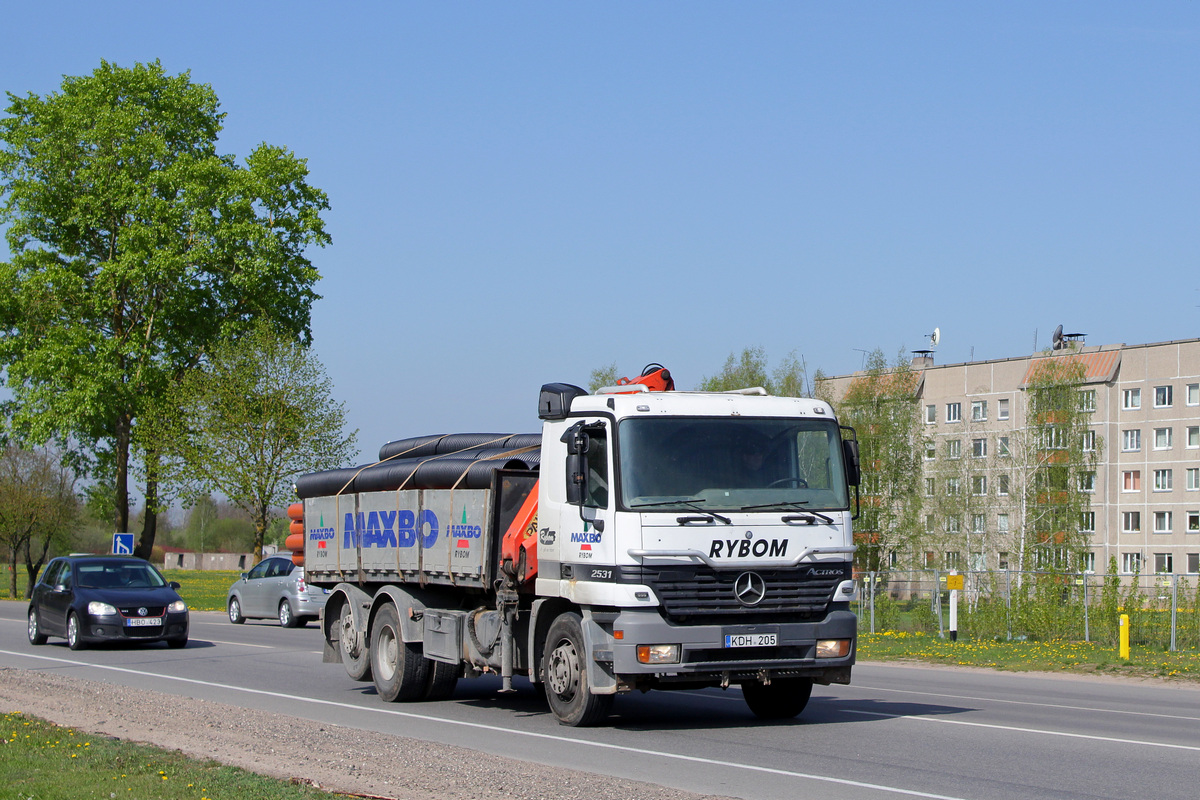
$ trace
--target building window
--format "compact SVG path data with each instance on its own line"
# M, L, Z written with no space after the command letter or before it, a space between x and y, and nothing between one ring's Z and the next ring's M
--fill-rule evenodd
M1200 573L1200 553L1189 553L1187 556L1187 573L1194 574Z
M1140 491L1140 471L1137 470L1123 472L1123 485L1122 490L1126 492Z
M946 420L948 423L961 422L961 403L956 402L954 403L947 403L946 408Z
M1080 531L1083 532L1095 532L1095 511L1085 511L1081 512Z
M898 567L898 554L894 549L888 553L888 563L890 568L895 569Z
M1079 391L1079 410L1083 412L1094 412L1096 409L1096 390L1092 389Z
M999 456L1004 457L1010 457L1009 437L1005 436L998 437L998 446L997 451Z
M1125 452L1135 452L1140 450L1140 429L1130 429L1122 431L1122 450Z
M957 551L948 551L945 553L946 565L947 569L956 570L960 568L960 553Z
M1156 469L1154 472L1154 491L1158 492L1171 491L1173 487L1173 473L1171 469Z
M932 551L924 551L924 568L928 569L932 569L936 567L936 554Z
M932 497L935 492L935 479L931 477L927 477L925 480L925 497Z
M986 495L987 493L987 479L985 475L974 475L972 478L972 494L979 496Z
M926 515L925 522L925 528L926 532L934 532L936 524L936 520L934 515Z
M1041 445L1044 449L1061 450L1067 449L1067 437L1066 432L1063 428L1055 426L1051 426L1041 430Z
M957 459L961 457L961 440L955 439L947 441L947 456L951 459Z
M1170 450L1172 441L1174 437L1171 434L1173 428L1154 428L1154 450Z
M1187 468L1186 473L1186 489L1190 491L1200 490L1200 468Z
M926 443L925 448L925 460L931 461L935 459L936 455L936 444L931 441Z
M972 401L971 408L971 415L972 421L987 421L987 401Z
M977 572L986 570L986 557L984 553L980 552L972 552L970 555L969 569Z
M1200 448L1200 426L1188 426L1186 430L1186 448L1191 449Z
M1081 492L1092 493L1095 491L1095 485L1096 473L1093 471L1080 472L1078 476L1079 482L1079 489Z
M1096 554L1093 552L1086 552L1081 555L1081 570L1086 573L1095 573L1095 566Z
M1154 390L1154 408L1171 407L1173 400L1173 387L1169 385L1165 386L1157 386Z
M1009 400L1006 398L997 400L998 408L998 420L1005 420L1009 419Z
M1082 450L1085 452L1091 452L1096 450L1097 433L1093 430L1085 430L1082 435Z
M1009 493L1009 474L1000 474L998 477L998 494L1001 496L1007 496Z
M1131 533L1140 532L1140 511L1127 511L1122 513L1122 532L1127 533Z
M1122 572L1131 573L1140 572L1141 560L1141 554L1136 552L1131 553L1122 553Z
M1200 382L1186 385L1186 405L1193 406L1200 405Z
M1009 515L1006 513L997 514L997 531L1001 533L1007 533L1009 530Z
M947 496L956 496L961 493L960 480L958 477L949 477L947 480Z
M946 525L946 529L947 533L956 534L961 532L961 521L959 517L955 515L947 516Z
M1173 559L1171 553L1154 553L1155 563L1155 573L1173 573Z
M1154 533L1170 533L1172 525L1172 512L1168 511L1156 511L1154 514Z
M986 514L972 514L972 531L975 533L984 533L986 529Z
M975 458L983 458L987 456L987 438L978 438L972 440L972 456Z
M1186 511L1186 529L1187 533L1200 533L1200 511Z
M936 405L927 405L925 409L926 412L925 417L926 424L931 424L936 423Z
M1140 388L1122 390L1122 408L1125 410L1133 410L1140 409L1141 403L1141 399Z
M998 568L1001 570L1005 570L1009 569L1008 556L1010 555L1005 551L998 552Z

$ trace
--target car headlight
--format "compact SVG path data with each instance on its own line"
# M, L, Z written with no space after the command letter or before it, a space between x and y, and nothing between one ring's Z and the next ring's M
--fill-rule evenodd
M181 600L177 600L170 604L167 609L169 613L183 613L187 611L187 607L185 602Z
M88 614L94 616L100 616L115 615L118 613L117 608L110 604L98 601L92 601L88 603L87 610Z

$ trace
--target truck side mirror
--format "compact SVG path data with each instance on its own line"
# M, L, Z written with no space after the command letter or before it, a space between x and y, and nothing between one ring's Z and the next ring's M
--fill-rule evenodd
M858 445L858 441L851 439L846 439L842 443L846 468L847 484L853 486L858 486L861 480L860 459Z
M569 504L582 506L584 501L587 476L587 453L590 446L590 437L583 429L584 423L580 422L570 427L560 439L567 445L568 454L566 462L566 499Z

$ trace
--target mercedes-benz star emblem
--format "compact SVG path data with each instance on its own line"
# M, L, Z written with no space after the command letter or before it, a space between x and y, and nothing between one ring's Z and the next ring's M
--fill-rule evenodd
M745 572L738 576L734 584L734 594L738 601L745 606L755 606L763 600L766 592L765 580L755 572Z

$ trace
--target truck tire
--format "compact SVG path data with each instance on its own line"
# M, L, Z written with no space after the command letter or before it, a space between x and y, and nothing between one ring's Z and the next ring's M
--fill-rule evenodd
M586 649L581 616L573 611L558 616L550 626L545 643L543 661L546 697L551 710L561 724L576 727L596 725L610 714L613 695L595 695L591 693L586 668Z
M427 659L428 663L428 682L424 699L429 700L445 700L452 696L459 678L461 666Z
M355 653L352 649L353 618L351 609L348 603L344 603L341 607L335 630L331 633L336 634L336 641L346 673L354 681L372 681L369 649L363 645Z
M801 713L809 701L813 684L812 679L804 678L776 679L766 686L755 681L742 683L742 691L747 705L754 714L761 719L776 720L793 718Z
M403 642L398 611L394 604L388 603L380 608L371 629L370 662L376 690L381 698L388 702L419 700L425 695L429 677L428 660L424 658L421 645Z

